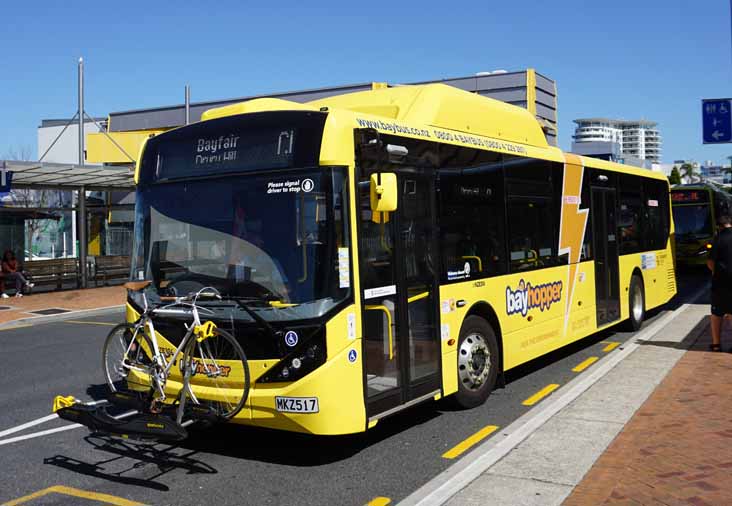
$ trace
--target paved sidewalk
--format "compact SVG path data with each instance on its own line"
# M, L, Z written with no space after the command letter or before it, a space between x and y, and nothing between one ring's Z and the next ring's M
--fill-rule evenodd
M0 299L0 307L9 307L9 309L0 310L0 324L6 324L13 321L38 316L40 316L29 312L40 310L56 308L72 311L96 309L124 305L126 298L126 292L123 286L115 286L111 287L93 288L82 290L71 290L34 294L20 298L12 297L5 299Z
M668 505L721 506L732 505L732 370L732 353L713 353L706 351L711 339L706 319L704 329L692 346L634 416L565 502L564 506L609 505ZM727 331L723 338L724 350L732 346L732 332Z
M723 478L732 476L732 355L704 352L709 342L708 304L688 304L659 318L589 371L558 390L535 410L523 416L400 503L406 506L445 504L452 506L478 505L541 506L613 504L618 505L732 505L732 493ZM731 333L724 347L732 346Z

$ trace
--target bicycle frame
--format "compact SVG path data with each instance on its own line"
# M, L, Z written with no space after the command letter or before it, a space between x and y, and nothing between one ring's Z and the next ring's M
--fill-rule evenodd
M152 352L154 365L150 373L152 385L160 396L154 400L162 403L166 400L165 387L171 369L189 345L195 345L195 341L191 344L191 339L195 328L201 325L199 313L196 302L199 295L205 288L197 293L190 304L183 301L183 298L178 298L172 303L159 308L149 309L146 294L142 293L144 304L144 310L134 327L134 334L124 355L129 354L138 332L147 330L153 348ZM155 314L188 313L185 309L171 309L177 306L190 307L190 312L193 317L192 323L186 327L187 331L180 343L168 361L160 351L154 326L151 316ZM177 423L182 424L182 418L185 408L186 398L190 397L195 404L200 404L190 386L191 368L192 361L185 361L188 362L180 366L182 377L182 385L177 413ZM123 364L123 367L132 368Z

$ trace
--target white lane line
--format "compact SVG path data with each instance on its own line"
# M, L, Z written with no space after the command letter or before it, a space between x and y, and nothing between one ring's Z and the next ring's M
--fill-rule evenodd
M3 440L0 440L0 446L20 441L27 439L35 438L59 432L77 428L82 427L82 425L78 424L72 424L56 428L32 433Z
M30 427L58 418L58 415L54 414L49 415L23 424L0 432L0 438L23 430Z
M57 414L53 413L53 414L33 420L18 426L0 432L0 438L4 437L11 434L24 430L24 429L38 425L54 419L58 418ZM105 402L105 400L100 400L87 403L85 404L94 405L99 404Z
M74 423L74 424L67 425L60 427L32 433L2 440L0 440L0 446L28 439L36 438L55 433L69 430L81 427L85 427L83 425ZM137 413L136 409L128 412L115 416L111 418L118 419L126 418ZM95 402L97 405L100 401Z

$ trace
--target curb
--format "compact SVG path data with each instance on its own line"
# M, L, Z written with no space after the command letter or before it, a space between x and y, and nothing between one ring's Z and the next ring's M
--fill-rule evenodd
M491 438L454 464L436 476L398 503L399 506L427 506L444 504L513 450L563 409L580 396L640 347L639 341L648 340L660 333L669 324L709 290L708 282L689 298L689 302L664 315L626 342L619 353L607 357L596 365L596 370L584 377L578 377L568 383L555 393L553 402L539 407L523 415L500 431L501 439L497 437Z
M52 315L42 315L23 318L0 324L0 330L11 329L17 327L25 327L40 324L51 323L57 321L61 321L69 319L107 314L122 310L126 307L123 303L122 305L109 306L98 308L71 311L64 313Z

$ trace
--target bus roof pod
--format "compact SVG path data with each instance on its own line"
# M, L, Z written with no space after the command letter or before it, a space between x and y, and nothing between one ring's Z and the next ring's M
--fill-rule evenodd
M334 96L306 103L316 110L325 107L336 109L344 109L406 122L413 124L421 124L465 133L478 135L540 147L549 147L538 120L526 109L443 84L428 84L426 85L410 85L388 88L382 88Z
M201 121L211 120L212 119L235 115L250 113L272 111L290 111L294 110L307 111L318 111L318 108L309 105L276 98L260 98L221 107L210 109L202 113Z

